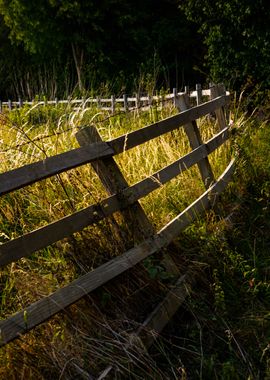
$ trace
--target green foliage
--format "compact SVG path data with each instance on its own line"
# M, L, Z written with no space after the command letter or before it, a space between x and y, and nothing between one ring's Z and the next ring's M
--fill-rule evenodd
M270 21L268 0L230 0L225 2L220 0L162 0L157 3L153 0L143 1L90 0L84 1L50 1L0 0L0 63L1 97L33 97L38 94L45 94L51 98L67 96L72 93L80 96L89 90L94 90L108 87L110 93L131 92L135 90L148 91L149 87L145 82L152 82L151 88L174 87L182 88L186 84L208 80L226 83L227 87L236 89L245 88L249 90L259 87L263 95L270 83L269 25Z
M264 88L269 88L270 82L270 57L269 40L270 34L269 29L270 17L268 0L252 1L254 0L231 0L226 2L219 0L212 1L208 0L196 1L198 0L185 0L180 3L188 18L198 24L199 32L203 35L205 43L207 47L207 65L210 70L211 79L218 82L223 82L236 89L240 86L253 86L262 83Z
M144 266L148 274L150 279L167 280L173 279L172 278L173 276L169 273L166 270L159 259L152 257L148 257L150 258L145 259L143 263Z
M111 0L98 2L92 0L75 2L67 0L60 2L54 0L33 2L24 0L0 0L0 26L6 29L2 37L5 46L1 47L3 56L8 57L3 68L3 76L9 72L9 68L14 66L6 91L11 96L45 94L50 97L68 95L74 90L80 94L89 89L100 89L105 82L114 92L133 91L139 77L149 76L159 85L182 87L194 74L193 67L201 52L192 24L187 20L180 22L184 17L176 0L163 0L157 4L152 0L146 2L120 1ZM20 58L17 63L9 54L12 49ZM7 40L8 35L13 45Z

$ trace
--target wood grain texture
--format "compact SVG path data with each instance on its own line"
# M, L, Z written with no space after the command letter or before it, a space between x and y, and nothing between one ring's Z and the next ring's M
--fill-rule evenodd
M101 142L83 147L59 154L31 164L0 174L0 195L7 193L51 176L76 167L88 163L97 159L98 158L112 156L114 152L111 147L104 142Z
M219 127L220 130L224 129L226 125L226 120L224 110L225 105L220 107L215 110L216 117L218 121ZM220 85L214 85L210 87L210 98L213 99L222 96L226 94L226 90L225 90L224 86Z
M149 315L145 321L140 326L135 333L128 334L128 342L123 346L126 351L131 350L134 345L138 346L142 349L138 352L139 356L146 354L146 349L150 348L163 329L168 323L179 308L182 305L186 298L191 292L191 287L195 281L194 280L194 270L190 274L190 270L184 275L179 277L172 289L167 294L164 298ZM97 380L101 380L106 378L114 368L113 365L108 365L98 376Z
M192 108L184 111L178 114L155 123L140 129L121 136L107 142L116 154L121 153L143 143L169 132L195 120L225 105L228 100L228 96L222 96L215 99Z
M194 149L201 145L203 143L202 140L199 129L195 120L194 121L187 123L184 127L186 133L188 137L191 148ZM215 180L213 172L209 161L207 156L202 159L202 160L198 162L198 166L205 188L208 188ZM189 95L185 94L177 98L176 104L179 111L184 111L190 108L188 101L188 96Z
M32 304L21 311L5 320L0 322L1 342L1 346L13 340L51 317L91 292L132 267L147 257L153 254L169 244L180 232L196 218L207 209L209 205L208 198L215 198L225 187L229 180L234 168L234 161L232 161L218 181L212 186L199 198L155 235L147 240L118 257L107 262L91 272L86 274L75 280L68 285L46 297Z
M209 102L205 103L176 115L141 129L119 137L107 142L100 142L79 148L47 158L41 161L24 166L5 173L0 174L0 195L10 192L59 173L93 161L100 158L110 157L150 140L163 134L171 131L225 105L227 101L228 96L222 96Z
M224 172L214 184L208 189L196 200L181 213L164 227L160 230L158 234L169 243L171 241L177 237L180 231L181 231L201 214L206 211L209 207L214 205L216 197L224 190L230 179L234 170L235 164L235 160L233 159Z
M201 146L145 179L129 187L123 189L120 198L118 193L111 196L94 205L89 206L81 210L22 236L0 245L0 266L4 265L30 255L36 251L81 230L91 224L99 221L117 211L122 210L131 205L141 198L147 195L197 163L203 157L211 153L229 138L229 130L226 128Z
M137 199L136 201L127 203L125 200L125 195L123 190L129 187L129 186L121 171L113 157L106 157L108 158L96 160L90 164L92 166L99 177L108 194L111 195L121 193L121 201L119 198L119 203L124 202L125 204L129 204L129 207L122 208L122 214L126 224L129 228L129 239L133 239L133 244L136 244L146 238L154 234L155 230ZM77 140L81 146L102 141L102 139L96 128L92 126L81 129L76 135ZM120 232L119 233L121 237L121 229L119 228Z
M197 105L198 105L202 103L202 89L201 84L196 84L196 99Z
M128 198L128 202L133 200L138 199L147 195L151 192L157 189L161 186L185 171L211 153L225 142L229 137L229 129L225 128L224 130L220 132L207 142L201 145L195 149L191 152L180 158L173 163L158 171L149 177L131 186L124 191L125 197L129 194Z
M0 321L0 327L1 335L0 346L14 339L23 333L30 330L65 308L78 300L92 291L128 269L132 267L142 260L162 247L162 243L160 238L156 236L146 241L140 245L130 250L121 256L114 259L102 265L93 271L79 278L68 285L58 290L54 293L32 304L27 308L4 321Z
M184 275L180 276L173 287L159 304L155 308L149 315L140 327L136 333L136 334L141 340L145 347L148 348L152 345L161 332L171 319L185 300L187 296L191 293L191 288L195 281L194 270L192 271L188 270Z
M104 200L98 204L89 206L84 209L67 216L57 221L51 223L46 226L40 228L0 245L0 267L24 257L28 257L33 253L81 230L89 225L99 221L117 211L121 208L121 207L116 196L112 196Z

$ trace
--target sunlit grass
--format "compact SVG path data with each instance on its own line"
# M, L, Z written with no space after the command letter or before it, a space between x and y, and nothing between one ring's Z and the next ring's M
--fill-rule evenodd
M88 298L89 303L94 305L91 311L74 306L71 312L79 318L76 323L67 316L63 322L58 316L44 326L22 338L18 347L13 343L4 348L0 357L0 362L6 362L2 377L9 372L13 362L12 378L16 379L18 372L16 367L29 366L22 378L34 375L38 378L50 378L44 375L46 364L52 373L67 378L77 373L66 364L74 356L79 367L84 367L83 356L77 352L79 344L83 344L84 352L94 356L88 360L87 367L99 368L108 364L103 360L107 354L113 359L115 354L121 347L121 337L116 343L112 340L117 329L111 331L107 320L98 309L107 310L107 304L112 307L111 319L125 320L125 310L114 310L110 299L114 297L128 306L128 299L133 297L155 287L159 298L165 290L164 284L150 285L143 279L146 275L142 266L139 276L129 277L127 287L117 288L122 296L107 290L100 290L101 305L94 304L95 295ZM88 125L95 125L103 140L109 140L170 116L177 112L170 104L161 109L153 108L148 111L137 111L126 113L119 113L113 116L93 108L86 110L82 107L75 111L70 109L45 107L26 108L1 115L0 139L2 148L0 152L0 173L79 147L75 134L81 128ZM122 222L120 215L116 215L89 228L30 256L8 266L1 271L1 284L3 291L2 302L0 306L2 319L45 295L68 283L82 273L91 270L109 259L122 253L127 245L122 240L125 235L125 227L118 229ZM93 168L88 164L42 181L2 197L0 211L1 243L40 227L99 201L107 196L106 192ZM115 159L127 181L131 185L149 176L188 153L191 149L183 128L174 131L121 154ZM194 166L141 200L142 205L148 217L156 230L161 228L204 192L204 186L198 168ZM216 179L229 163L231 152L228 144L210 155L210 160ZM218 130L216 124L205 118L198 123L204 141L210 139ZM40 371L35 371L30 352L36 349L40 352ZM140 362L139 358L135 367L144 377L147 369L146 361ZM161 375L153 362L149 359L148 371L153 371L153 378ZM123 366L128 357L123 356L119 365ZM74 324L75 334L71 334L72 328L65 326ZM102 332L99 340L95 341L98 337L98 327ZM66 356L65 361L61 355L62 349ZM139 300L135 298L133 310ZM65 367L69 371L69 375L65 375ZM121 374L127 374L123 367ZM89 312L94 320L89 320ZM97 344L101 340L105 345Z

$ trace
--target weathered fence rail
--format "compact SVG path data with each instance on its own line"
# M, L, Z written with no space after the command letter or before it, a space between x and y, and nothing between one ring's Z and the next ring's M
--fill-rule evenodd
M0 174L0 195L8 193L46 178L90 162L106 188L109 196L98 204L94 204L45 226L0 245L0 267L16 261L52 244L118 211L122 211L127 222L136 220L144 241L119 256L78 278L64 287L26 307L21 311L0 322L0 345L4 345L37 326L112 279L131 268L143 260L168 246L179 234L187 226L215 202L217 195L221 193L230 179L234 166L233 160L219 178L215 179L207 156L224 143L230 137L229 128L225 123L223 108L228 104L229 96L215 88L216 95L213 99L189 109L187 94L175 95L175 105L184 110L174 116L109 141L102 141L97 131L92 127L82 128L77 134L77 140L81 146L76 149ZM127 184L113 157L122 152L144 143L161 135L183 127L188 136L192 151L145 179L131 186ZM140 199L197 163L206 190L200 197L160 230L156 232L138 202ZM195 120L215 111L220 129L209 141L203 142ZM167 322L163 319L158 324L156 318L158 308L148 319L150 325L161 329ZM171 295L167 299L173 299L174 306L171 310L171 315L182 301L180 296L177 304L175 296ZM178 280L177 287L183 281ZM171 318L169 312L167 318Z

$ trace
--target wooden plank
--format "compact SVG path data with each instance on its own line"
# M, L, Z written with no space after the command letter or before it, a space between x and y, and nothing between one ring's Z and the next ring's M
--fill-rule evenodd
M182 112L178 114L155 123L140 129L121 136L107 142L114 151L116 155L117 154L130 149L136 146L174 130L203 116L226 104L227 98L226 96L222 96L218 98L187 110Z
M124 106L123 110L126 112L129 110L128 99L127 95L125 93L123 96L123 100Z
M198 164L198 166L205 188L208 188L215 180L214 176L208 157L204 157ZM188 137L191 148L194 149L201 145L202 141L200 133L195 120L191 121L193 122L187 123L184 127L185 131ZM176 104L179 111L184 111L189 109L188 96L185 94L177 98L177 103Z
M136 265L138 263L167 245L188 225L201 213L205 211L209 204L208 198L213 197L225 188L234 167L234 161L232 161L218 181L212 186L198 199L184 211L155 235L142 243L126 252L121 256L117 257L102 265L93 271L82 276L61 289L25 308L21 311L5 320L0 322L1 342L1 346L13 340L51 317L107 282Z
M202 103L202 89L201 84L196 84L196 97L197 105L198 105Z
M134 334L136 338L140 338L143 343L145 347L149 347L172 317L185 299L189 292L188 286L195 280L193 275L189 279L187 274L179 278L173 290L171 290L165 298L154 310L145 321L138 331ZM217 190L221 191L226 182L231 174L233 167L232 163L227 169L223 178L224 182L220 184L220 188L215 185L217 192ZM110 371L112 370L112 366L108 366L102 374L103 377L98 378L105 378ZM202 208L198 207L197 212L202 212L208 206L205 203ZM187 278L189 283L187 285Z
M86 100L82 99L62 100L48 100L47 103L50 104L56 104L56 106L58 102L64 104L72 104L93 103L98 103L99 100L97 96L97 98L87 98ZM27 101L22 103L31 105L35 104L40 105L44 105L44 101L40 101L36 103L35 101ZM190 97L196 97L198 96L197 89L195 91L191 91L189 94ZM174 93L170 94L165 95L165 99L173 99L174 97ZM111 98L105 98L100 100L103 102L108 103L112 102L111 101ZM118 103L122 103L124 102L123 98L115 98L115 102ZM142 96L139 101L144 101L142 102L148 101L148 97L146 96ZM210 95L210 90L203 90L204 95ZM136 97L129 97L130 101L136 102ZM161 100L160 96L155 96L154 99L157 100ZM10 102L2 102L2 104L8 106ZM20 105L20 102L12 102L12 104L19 105ZM179 95L183 94L184 93L180 92Z
M142 260L162 247L162 243L159 238L155 237L130 250L123 255L112 260L102 265L93 271L84 275L63 288L58 290L49 296L42 299L34 303L20 312L4 321L0 321L0 329L1 333L0 346L14 339L23 333L30 330L37 325L45 321L49 318L81 298L90 292L99 287L118 275L124 272L135 265Z
M117 211L121 208L121 206L115 194L114 196L106 199L96 205L92 205L59 220L12 240L0 245L0 267L24 257L27 257L36 251L46 247L76 232L80 231L89 225L99 221Z
M4 194L31 184L37 181L62 172L93 161L99 158L111 156L115 153L107 143L103 142L79 148L53 156L37 162L0 174L0 195Z
M139 328L135 334L135 336L140 338L145 347L148 348L152 345L160 333L172 318L183 303L191 291L191 286L195 283L194 269L192 270L188 270L187 273L179 277L174 286L168 293L164 299L160 302L148 317Z
M182 172L186 170L198 161L202 156L207 154L205 147L200 147L167 167L155 173L151 176L122 191L121 201L119 203L118 194L115 194L96 205L92 205L84 209L50 224L22 236L0 245L0 265L2 266L19 259L23 257L27 257L36 251L70 235L81 230L91 224L99 221L117 211L124 209L135 202L142 197L145 196Z
M230 136L230 132L229 127L226 127L217 134L205 144L208 154L212 153L212 152L224 143Z
M127 182L113 157L109 157L90 163L98 175L108 194L111 195L118 193L119 198L121 192L121 202L128 203L125 202L123 190L129 187ZM143 239L154 234L154 229L152 225L138 201L134 201L131 205L122 212L125 222L132 232L133 238L136 244ZM102 142L102 139L95 127L87 127L80 130L76 135L77 140L81 146L84 146L93 143Z
M177 96L178 91L177 93L177 88L173 88L173 96L172 100L173 98L173 104L175 108L176 106L177 98L178 94Z
M213 207L216 197L223 191L230 180L235 166L235 161L233 159L224 172L219 178L217 182L215 183L204 193L181 213L157 233L165 239L166 239L168 243L178 236L179 232L181 231L201 214L211 206Z
M105 143L105 142L79 148L51 157L45 159L8 172L0 174L0 195L7 193L51 176L86 163L92 162L96 159L111 156L122 152L150 140L163 134L169 132L218 108L226 103L227 96L222 96L212 101L208 102L146 127L119 137Z
M159 188L159 187L191 167L216 149L226 141L229 137L228 127L223 131L222 131L207 142L208 143L203 144L189 153L164 168L153 174L149 177L137 183L125 190L124 189L125 198L128 198L128 202L133 200L142 198L151 192Z
M59 104L69 104L69 100L59 100Z
M122 235L122 229L115 223L115 228L117 228L118 235L121 236L123 241L129 244L132 239L133 246L134 245L151 236L155 233L155 230L137 199L132 202L126 200L124 190L128 188L128 184L118 166L112 157L108 157L91 163L92 166L101 180L106 190L109 195L118 194L117 197L121 196L121 203L129 204L129 206L122 210L122 215L129 232L127 238ZM92 126L81 129L76 135L77 140L81 146L87 145L96 142L101 142L102 138L95 127ZM174 272L178 272L178 270L169 254L164 255L163 263L167 269L168 268Z
M192 284L194 283L194 270L190 274L190 269L187 273L179 278L173 287L166 296L157 306L137 330L135 333L129 334L128 341L124 346L125 351L127 351L135 345L139 344L140 348L146 348L136 353L140 356L144 354L146 349L150 347L167 324L190 293ZM111 372L114 368L113 365L108 365L101 373L98 377L97 380L105 379Z
M226 92L224 86L220 85L211 85L210 83L210 98L213 99L214 99L226 94ZM218 121L220 131L226 127L226 121L224 111L224 105L215 110L216 117Z
M206 90L202 90L202 94L203 96L207 96L210 97L210 89L204 89Z
M117 211L124 209L151 192L186 170L196 163L203 157L212 152L227 140L229 136L228 128L226 128L203 145L177 160L173 163L158 171L149 177L123 190L120 201L117 193L103 200L98 204L89 206L83 209L48 225L35 230L29 233L0 245L0 267L23 257L27 257L36 251L79 231L91 224L99 221Z
M114 113L115 112L115 108L116 104L115 97L113 94L111 97L111 112Z

